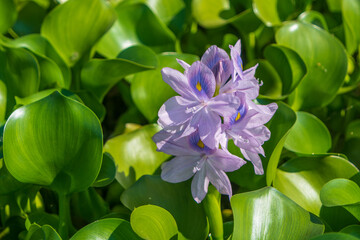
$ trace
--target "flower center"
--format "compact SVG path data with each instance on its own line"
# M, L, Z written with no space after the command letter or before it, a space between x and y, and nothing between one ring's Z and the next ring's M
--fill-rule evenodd
M201 140L200 138L198 142L197 141L197 146L201 147L199 148L204 148L204 144Z
M196 87L196 88L200 93L202 89L202 88L201 84L199 83L201 82L197 82Z
M241 117L240 111L239 113L238 111L236 118L235 117L235 122L237 122Z

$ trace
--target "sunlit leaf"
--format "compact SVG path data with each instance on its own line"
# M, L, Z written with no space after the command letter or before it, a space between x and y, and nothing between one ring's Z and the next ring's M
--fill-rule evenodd
M2 0L0 3L0 34L6 33L11 26L15 23L17 16L16 6L15 5L13 0Z
M177 235L178 231L176 223L173 217L168 211L163 208L159 207L155 205L146 205L135 208L131 215L130 222L133 229L138 235L144 239L153 240L168 240Z
M360 25L357 23L360 22L360 2L357 0L343 0L342 3L342 14L344 26L345 33L346 47L350 55L351 55L357 50L360 43Z
M220 15L222 11L228 10L230 9L230 5L229 0L193 0L192 3L192 12L194 17L200 25L206 28L214 28L219 27L227 23L227 20L222 18Z
M297 240L300 239L307 239L322 234L324 230L324 226L320 220L315 216L302 208L290 199L272 187L267 187L256 191L243 193L234 195L231 199L231 204L234 214L234 230L232 238L235 239L285 239L291 236L291 239Z
M285 148L289 150L297 153L308 154L315 154L326 153L330 149L331 145L331 136L328 129L322 121L315 116L309 113L305 112L296 112L297 119L293 127L290 131L288 136L285 142Z
M303 13L298 17L298 20L303 22L313 24L325 30L328 30L328 27L326 21L324 17L320 12L314 11L307 11Z

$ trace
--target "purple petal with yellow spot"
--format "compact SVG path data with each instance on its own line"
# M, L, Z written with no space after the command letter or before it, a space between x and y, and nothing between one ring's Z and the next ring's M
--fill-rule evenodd
M173 88L177 93L186 98L192 99L195 97L194 94L189 87L189 83L187 79L183 74L176 70L171 68L163 68L161 72L163 80Z
M212 97L214 97L213 96L215 92L215 78L213 72L205 65L199 61L193 63L190 67L185 73L186 76L189 82L190 87L191 87L193 92L197 97L200 101L206 101Z

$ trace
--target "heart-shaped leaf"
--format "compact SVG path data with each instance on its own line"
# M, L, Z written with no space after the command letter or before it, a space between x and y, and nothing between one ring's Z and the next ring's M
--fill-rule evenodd
M290 131L286 139L284 147L289 150L297 153L306 154L317 154L326 153L330 149L331 145L331 136L329 131L323 122L315 116L309 113L305 112L296 112L297 119L294 125Z
M131 87L131 95L136 105L143 115L151 122L155 121L157 118L158 111L164 102L171 97L176 95L176 92L167 84L163 81L161 73L161 69L165 67L170 67L178 70L182 72L183 70L176 60L177 59L181 59L190 64L198 59L198 57L194 55L185 54L169 53L164 53L158 56L159 63L156 69L142 73L137 74L133 77Z
M156 52L173 51L175 47L175 35L168 29L164 23L160 21L154 13L150 10L148 6L142 3L132 3L128 2L121 3L116 7L117 17L118 17L111 29L107 32L97 45L96 50L102 55L108 58L114 58L123 50L134 45L144 45L149 47Z
M314 11L305 11L307 12L303 12L298 18L298 20L303 22L313 24L327 31L328 31L328 27L326 21L324 17L320 12Z
M88 53L93 46L112 25L115 19L115 14L113 9L103 0L89 0L85 2L81 0L72 0L58 6L47 15L43 22L41 29L41 34L46 37L69 66L73 66L84 54Z
M176 237L178 231L176 223L173 217L168 211L163 208L159 207L155 205L145 205L137 208L132 212L130 220L130 224L133 229L138 235L144 239L155 240L168 240Z
M104 153L101 167L100 171L95 181L92 185L94 187L104 187L108 185L115 179L116 171L116 166L114 161L112 157L109 153Z
M148 174L153 174L158 167L169 157L169 155L156 151L156 145L152 140L152 136L161 129L158 125L153 124L142 127L138 129L115 137L107 141L104 147L104 152L110 153L113 157L117 168L116 179L125 189L129 187L138 179L142 176Z
M41 100L22 107L16 110L9 118L5 126L4 133L4 159L10 173L18 180L22 182L47 186L52 189L60 193L67 193L84 190L93 183L100 170L102 155L102 132L100 123L95 114L82 104L64 96L57 91ZM19 132L21 132L21 138L19 138Z
M192 3L192 12L194 17L200 25L206 28L214 28L219 27L226 24L228 21L225 19L221 18L220 13L226 10L230 10L230 5L229 0L193 0Z
M165 182L158 176L143 176L122 194L121 199L122 203L131 210L137 207L148 204L156 205L165 209L173 216L177 224L179 233L178 239L205 239L208 233L208 226L205 213L201 205L199 205L192 199L190 188L190 181L176 184Z
M350 178L360 171L347 160L339 156L329 155L320 156L305 157L301 157L290 160L281 166L278 170L273 185L276 188L301 206L306 210L318 215L320 214L320 209L322 205L320 198L320 191L323 185L329 181L336 178Z
M292 95L292 108L299 109L321 107L325 106L331 102L335 97L337 92L343 83L347 70L347 56L344 48L336 38L324 30L313 25L299 22L291 22L286 24L277 31L276 36L276 42L293 50L300 56L305 63L308 72L295 90Z
M272 187L267 187L256 191L243 193L234 195L231 199L231 204L234 215L234 230L232 239L287 239L290 235L292 239L296 240L301 239L307 239L322 234L325 228L321 221L315 216L302 208L290 199Z
M140 240L141 238L136 235L132 229L129 222L125 220L121 219L111 218L103 219L92 223L84 227L75 233L69 240L82 240L87 239L106 240L110 240L114 239L119 240Z

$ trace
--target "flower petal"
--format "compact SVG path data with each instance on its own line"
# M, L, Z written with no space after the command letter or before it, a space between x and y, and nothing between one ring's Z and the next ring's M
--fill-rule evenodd
M184 98L179 96L176 96L169 99L163 104L158 113L159 118L158 122L163 126L175 124L179 124L183 123L191 118L193 114L190 112L186 110L197 105L199 103Z
M209 163L217 169L219 169L225 172L231 172L237 170L247 162L243 160L243 159L237 156L233 155L227 151L225 151L221 149L219 149L213 154L208 157L208 159Z
M173 183L177 183L188 180L190 178L197 172L194 170L201 159L201 158L200 154L199 156L178 156L169 161L162 164L161 169L162 167L161 178L165 181Z
M221 49L214 45L210 46L203 55L201 59L201 62L207 66L208 68L212 70L215 65L220 61L226 60L230 60L229 56L228 55L225 50Z
M215 89L215 78L213 72L205 65L199 61L198 61L194 63L190 66L190 67L185 73L186 77L188 78L189 84L192 89L193 93L197 96L199 100L205 101L209 99L214 95Z
M255 79L245 80L241 80L237 79L239 80L231 80L224 85L220 90L219 92L222 93L241 92L246 94L248 98L253 99L257 98L259 94L259 90L260 86L258 82L259 81Z
M227 81L233 72L234 71L233 68L232 62L229 60L221 60L223 61L219 61L211 70L213 71L216 81L217 88L218 87L220 87L224 85Z
M213 98L209 100L207 104L208 108L211 111L215 112L219 115L220 115L224 117L229 117L233 115L236 111L240 105L240 99L235 94L231 93L228 93L224 94L220 94Z
M179 64L183 67L185 71L189 69L188 68L191 66L189 64L184 61L180 59L176 59Z
M263 165L262 167L262 162L258 154L247 150L241 149L240 148L241 152L245 158L246 159L250 161L251 161L254 166L255 174L260 175L264 174Z
M232 191L231 184L228 177L227 176L224 172L224 171L217 169L212 165L208 163L207 163L205 167L206 167L206 175L211 183L212 183L219 192L219 193L227 195L232 196Z
M199 119L198 129L200 137L200 138L205 145L212 149L218 148L219 142L216 136L220 134L221 130L221 120L220 116L213 112L209 111L205 108L205 109L198 113Z
M258 105L251 101L247 101L247 103L249 107L249 112L255 112L252 116L246 127L248 128L252 128L260 126L268 122L273 116L278 108L277 104L275 103L271 103L267 105Z
M208 190L209 180L206 175L206 170L207 169L203 168L201 170L196 173L192 181L191 188L192 195L194 199L197 203L199 203L204 199L206 195Z
M242 76L243 72L243 63L241 57L241 42L239 39L236 44L233 46L229 46L231 50L230 52L232 61L234 66L234 69L236 73L238 76Z
M195 98L195 97L190 87L187 79L183 74L176 70L171 68L166 67L161 70L163 80L168 84L179 94L184 97L191 99Z

